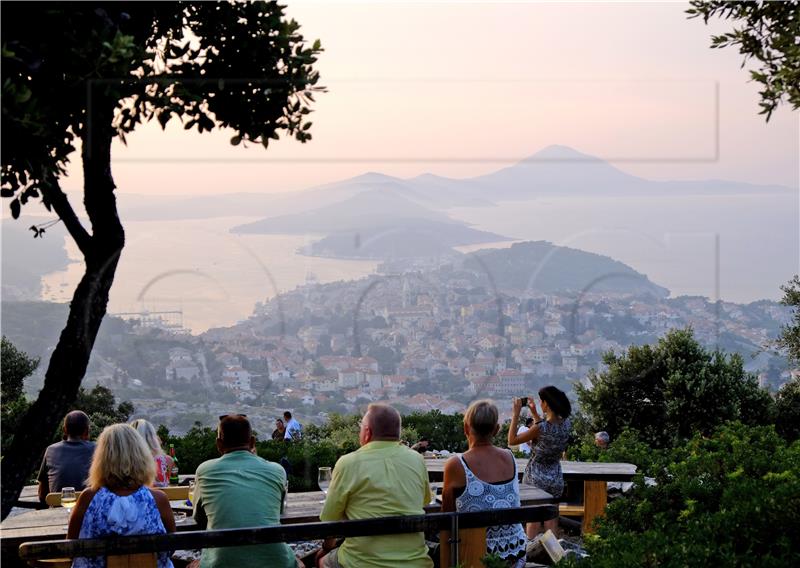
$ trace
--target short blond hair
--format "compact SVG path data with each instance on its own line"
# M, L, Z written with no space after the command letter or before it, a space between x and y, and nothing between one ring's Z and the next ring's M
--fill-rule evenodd
M464 422L470 429L474 435L480 438L489 438L493 437L498 426L499 414L497 407L491 400L484 399L473 402L468 408L464 416Z
M155 478L155 461L144 439L134 428L127 424L114 424L105 428L98 438L91 464L87 486L96 491L104 486L110 488L127 488L134 489L144 485L152 485Z

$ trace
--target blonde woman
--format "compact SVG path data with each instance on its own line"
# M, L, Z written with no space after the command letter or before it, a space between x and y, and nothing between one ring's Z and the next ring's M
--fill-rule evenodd
M69 520L67 539L94 538L118 535L162 534L175 531L175 524L169 502L164 492L148 487L154 482L155 466L150 451L143 439L132 427L126 424L115 424L105 428L98 439L89 473L86 490L81 493ZM102 557L78 558L74 560L73 567L84 568L106 568L106 559ZM173 568L168 553L158 553L158 568Z
M493 439L499 430L499 415L497 407L489 399L472 402L464 416L464 433L468 441L469 449L463 454L451 458L445 463L442 502L442 512L456 511L461 512L480 511L501 508L520 508L519 484L516 461L511 451L493 446ZM507 566L517 568L525 565L526 536L521 524L488 527L486 531L486 551L500 556ZM449 561L449 556L445 550L445 562Z
M156 487L165 487L169 486L169 479L171 470L173 465L173 461L171 457L165 454L161 446L161 442L152 423L144 419L137 419L130 424L144 439L152 455L155 462L156 471L154 485Z

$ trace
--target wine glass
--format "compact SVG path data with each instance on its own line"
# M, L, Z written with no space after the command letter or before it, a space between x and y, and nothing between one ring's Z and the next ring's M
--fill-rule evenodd
M431 494L431 500L428 505L436 505L437 503L437 490L436 486L432 483L429 483L430 490Z
M61 506L68 511L68 514L71 513L72 508L76 505L77 499L76 493L74 487L62 487ZM68 525L62 528L68 531Z
M327 496L328 489L332 478L332 467L320 467L318 475L318 484L322 492ZM319 502L324 504L325 498Z

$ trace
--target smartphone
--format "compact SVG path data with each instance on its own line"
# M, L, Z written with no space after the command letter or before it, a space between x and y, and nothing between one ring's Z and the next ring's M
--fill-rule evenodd
M528 398L526 397L521 397L521 404L524 408L525 407L528 405Z

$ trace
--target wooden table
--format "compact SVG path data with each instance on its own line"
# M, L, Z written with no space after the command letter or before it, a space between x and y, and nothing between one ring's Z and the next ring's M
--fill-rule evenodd
M69 515L66 509L59 507L23 513L6 519L0 526L0 540L2 544L3 556L7 554L16 554L16 550L22 542L66 538L66 527ZM323 506L323 492L312 492L290 493L287 497L286 509L281 519L282 524L317 522ZM521 486L521 505L532 505L549 504L557 502L551 495L540 489L528 486ZM196 530L197 526L192 518L188 517L185 521L177 525L178 532ZM173 510L185 512L190 510L183 501L171 501ZM439 503L430 505L425 508L427 513L440 511Z
M574 481L582 481L584 486L583 517L582 529L586 533L593 532L592 523L596 517L603 514L607 503L607 481L619 481L628 482L632 480L636 472L636 465L625 463L582 462L563 460L561 464L563 475L565 482ZM442 480L445 459L425 458L425 463L431 480ZM516 458L518 470L522 477L529 458Z

